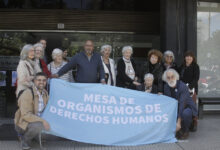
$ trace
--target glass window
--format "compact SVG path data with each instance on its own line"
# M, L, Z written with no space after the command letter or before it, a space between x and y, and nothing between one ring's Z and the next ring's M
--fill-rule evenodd
M82 0L63 0L62 7L62 8L67 9L78 9L82 7Z
M15 60L14 56L19 57L20 52L23 46L28 43L33 44L37 42L42 37L47 38L47 43L46 54L51 60L51 51L55 48L67 49L69 56L72 56L83 49L84 42L89 39L93 40L95 44L95 50L100 51L101 46L104 44L108 44L112 45L113 49L112 56L114 58L121 57L121 51L122 47L126 45L130 45L134 47L134 52L133 56L140 59L145 59L147 56L147 51L152 48L160 48L160 41L159 35L151 35L139 34L114 32L106 33L101 32L99 33L90 33L82 32L84 33L74 32L17 32L7 32L3 31L5 32L0 32L0 37L2 38L0 46L0 56L11 56L7 58L7 60L11 59Z
M149 2L150 1L145 1L125 0L1 0L0 3L0 8L15 9L68 9L89 10L98 10L119 11L148 11L152 12L153 11L160 11L160 0L156 0Z
M39 0L41 1L37 0L1 0L0 3L0 8L18 9L30 9L34 8L34 9L38 8L49 9L59 9L61 5L60 0Z
M219 60L220 54L220 3L202 2L198 2L197 23L197 54L198 62L200 66L200 71L201 71L200 75L199 86L199 96L208 97L219 97L220 93L220 58Z
M12 71L12 85L10 86L15 86L16 84L17 76L17 72L16 71Z
M0 87L5 86L6 86L6 71L0 71Z

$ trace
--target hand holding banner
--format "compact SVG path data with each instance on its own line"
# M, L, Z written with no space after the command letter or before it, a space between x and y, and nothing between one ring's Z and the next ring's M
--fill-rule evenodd
M46 120L50 123L51 129L51 133L69 139L88 143L108 145L136 145L156 143L161 142L166 143L176 142L175 136L177 112L177 100L162 95L158 95L132 90L107 85L97 84L92 84L70 83L57 79L52 79L50 89L50 98L47 106L42 116Z

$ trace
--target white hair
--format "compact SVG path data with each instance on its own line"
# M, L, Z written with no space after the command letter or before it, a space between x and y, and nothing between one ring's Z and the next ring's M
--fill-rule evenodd
M153 74L149 73L147 73L146 75L145 73L144 80L148 78L152 78L154 81L154 77Z
M41 47L43 50L43 45L41 43L37 43L33 45L34 49L38 48L36 47Z
M26 46L25 44L21 51L20 56L21 61L22 60L26 60L28 58L28 54L29 52L33 47L34 46L30 44L26 44Z
M173 59L174 62L175 58L174 53L170 50L166 50L164 53L164 59L165 61L165 57L169 55L171 55Z
M162 77L163 81L167 82L167 73L170 72L174 74L172 75L174 75L176 80L179 80L179 75L176 70L169 68L171 69L168 69L164 72Z
M35 51L36 49L36 48L40 47L42 50L42 54L41 58L45 57L44 56L44 49L42 44L41 43L37 43L33 45Z
M104 45L102 46L101 47L100 53L101 52L102 54L105 50L105 49L109 48L110 50L110 54L112 51L112 46L110 45Z
M63 55L63 51L61 49L57 48L56 48L52 51L52 55L53 61L55 59L57 55Z
M122 54L126 51L128 50L132 52L130 53L133 53L133 48L130 46L124 46L122 49Z

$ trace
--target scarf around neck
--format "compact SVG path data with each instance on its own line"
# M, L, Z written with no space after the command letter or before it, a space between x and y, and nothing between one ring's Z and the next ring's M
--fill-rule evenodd
M126 63L130 63L132 61L129 59L127 59L123 57L123 59Z

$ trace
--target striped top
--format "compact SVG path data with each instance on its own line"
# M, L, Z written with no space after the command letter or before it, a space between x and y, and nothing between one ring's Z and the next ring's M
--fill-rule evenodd
M37 115L40 117L45 107L43 99L43 95L46 93L42 92L42 95L38 90L34 85L34 87L36 90L39 98L38 105L38 111Z
M68 63L66 62L64 60L60 66L55 66L54 61L52 61L49 65L48 63L48 67L47 65L49 72L50 70L51 74L55 74L66 64ZM69 71L63 75L58 78L69 82L74 82L73 75L72 74L72 70Z

